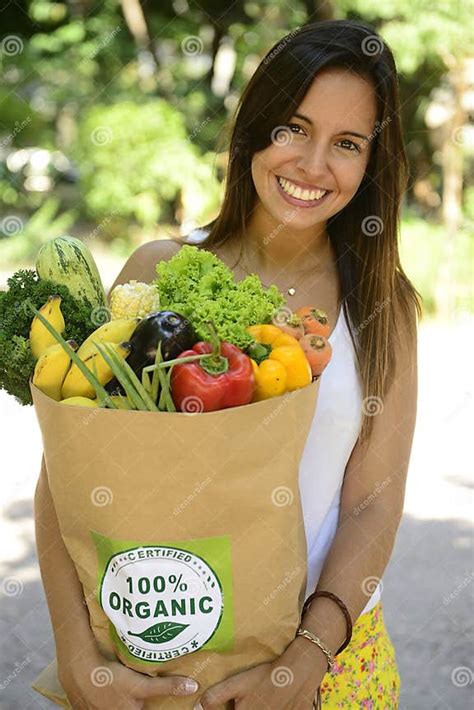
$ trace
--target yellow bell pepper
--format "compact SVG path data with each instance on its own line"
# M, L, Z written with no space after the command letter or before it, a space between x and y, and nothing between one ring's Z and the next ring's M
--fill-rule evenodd
M250 349L249 354L252 360L256 385L254 401L265 399L280 395L288 391L292 391L310 384L312 379L311 368L304 352L297 339L271 324L260 324L247 327L247 331L258 345ZM260 365L252 357L253 351L260 361Z

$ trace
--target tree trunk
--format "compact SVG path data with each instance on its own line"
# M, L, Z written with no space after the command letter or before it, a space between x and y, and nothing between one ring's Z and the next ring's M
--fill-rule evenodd
M304 3L306 10L308 23L313 22L334 19L334 9L332 3L328 0L321 2L313 0L305 0Z
M446 127L442 149L443 191L442 200L442 214L445 230L442 261L440 267L435 292L436 313L443 319L447 321L453 318L456 308L456 239L462 219L463 159L462 128L468 118L462 104L462 99L465 89L464 76L465 68L462 62L458 62L452 68L449 75L454 95L454 110L451 118Z

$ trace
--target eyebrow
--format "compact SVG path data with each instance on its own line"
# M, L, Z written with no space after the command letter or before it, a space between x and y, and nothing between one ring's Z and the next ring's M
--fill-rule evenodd
M364 135L357 132L346 130L342 130L344 131L340 131L337 135L350 135L361 138L367 140L368 140L368 137ZM310 124L311 125L313 125L312 121L306 116L297 112L292 115Z

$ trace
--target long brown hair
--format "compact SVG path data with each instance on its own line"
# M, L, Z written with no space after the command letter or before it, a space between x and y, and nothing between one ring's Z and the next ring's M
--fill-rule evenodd
M327 221L327 232L336 255L344 311L356 352L364 399L361 440L366 440L372 431L373 415L379 408L394 378L395 366L395 344L401 332L414 323L411 335L416 338L415 308L419 319L422 314L421 297L406 275L400 263L398 240L401 203L409 175L408 163L404 147L400 117L400 100L395 62L391 51L372 26L350 20L331 20L308 24L291 32L276 43L261 62L242 94L230 127L229 162L223 203L217 218L205 226L210 232L200 246L210 250L232 239L242 240L257 198L251 172L251 160L254 153L270 145L274 128L286 125L303 99L318 72L327 67L343 67L371 80L376 95L378 116L375 129L369 139L373 142L367 170L357 192L348 205Z

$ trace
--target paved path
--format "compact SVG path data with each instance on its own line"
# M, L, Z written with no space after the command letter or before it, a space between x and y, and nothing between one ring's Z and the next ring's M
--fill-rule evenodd
M463 710L472 706L474 682L473 623L474 560L472 543L473 533L472 425L474 410L472 368L474 358L473 347L469 340L469 322L454 325L426 324L421 326L419 353L419 403L417 425L405 500L405 512L391 561L384 575L383 599L386 622L395 645L402 681L401 710ZM0 551L0 608L0 710L27 710L56 707L30 689L29 684L54 655L54 647L35 553L32 501L42 450L39 432L32 407L21 407L4 392L0 392L0 415L2 421ZM455 368L446 362L445 352L456 352L458 359Z

